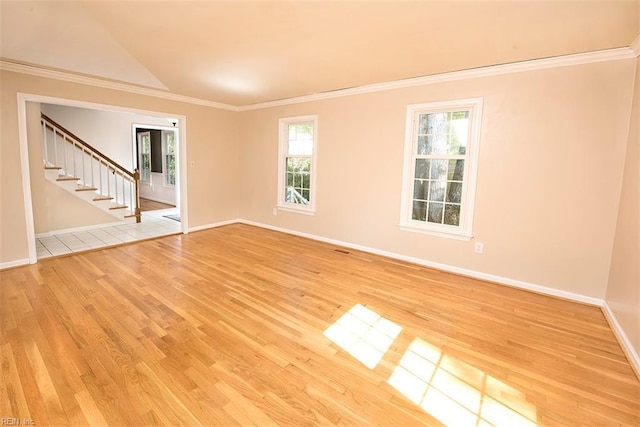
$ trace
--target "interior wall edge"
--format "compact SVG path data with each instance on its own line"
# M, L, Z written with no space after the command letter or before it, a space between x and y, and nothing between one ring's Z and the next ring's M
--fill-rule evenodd
M419 265L478 279L492 282L525 290L537 293L595 306L602 307L604 303L603 299L588 296L560 290L527 282L472 270L454 266L430 261L420 258L408 256L392 252L369 247L298 231L244 219L240 219L237 221L243 224L250 225L307 238L322 242L341 246L373 254L387 257Z
M606 319L614 333L628 360L640 380L640 356L632 344L630 340L611 309L606 300L603 303L601 308Z

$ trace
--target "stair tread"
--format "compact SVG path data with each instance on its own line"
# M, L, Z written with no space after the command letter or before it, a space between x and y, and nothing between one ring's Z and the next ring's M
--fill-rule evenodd
M96 191L97 189L96 187L81 185L80 185L74 190L77 191Z
M61 170L62 168L58 166L45 166L45 170Z
M126 205L113 205L109 207L110 210L123 209L125 209L129 207Z
M114 198L110 196L98 196L93 199L93 201L104 201L111 200Z
M76 181L81 179L79 177L65 176L61 176L56 179L56 181Z

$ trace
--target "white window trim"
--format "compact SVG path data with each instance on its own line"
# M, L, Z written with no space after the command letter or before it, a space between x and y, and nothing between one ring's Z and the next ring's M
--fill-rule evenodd
M470 240L473 236L473 221L475 202L477 174L479 155L483 98L466 99L408 105L406 119L402 191L400 219L399 227L403 230L459 240ZM447 112L455 110L468 110L470 123L468 145L467 145L462 195L460 226L437 224L412 219L414 172L414 157L415 147L414 132L417 125L415 118L417 113Z
M306 116L300 116L283 118L279 119L279 135L278 139L279 143L278 158L278 178L277 203L276 205L278 210L305 214L310 215L314 215L316 211L317 166L318 115L308 115ZM284 177L285 166L284 161L288 145L288 125L292 124L313 122L313 149L311 157L310 194L310 203L307 205L294 204L285 202L284 188L285 184Z

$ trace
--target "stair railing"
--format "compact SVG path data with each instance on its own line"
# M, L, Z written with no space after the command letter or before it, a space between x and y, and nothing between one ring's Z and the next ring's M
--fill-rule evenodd
M77 180L80 189L97 192L97 196L94 200L111 200L113 204L109 209L129 209L136 218L136 223L141 221L139 186L140 174L138 168L131 172L41 112L41 123L43 127L43 158L45 168L58 169L61 178L71 180Z

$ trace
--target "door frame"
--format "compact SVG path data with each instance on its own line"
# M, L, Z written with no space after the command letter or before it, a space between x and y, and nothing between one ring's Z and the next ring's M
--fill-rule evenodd
M183 234L188 234L187 195L186 129L187 121L185 115L179 115L156 111L145 110L83 101L65 98L47 96L35 94L18 92L17 97L18 134L20 153L23 199L25 214L25 225L28 242L29 264L35 264L37 260L35 229L30 178L26 107L28 102L53 104L81 108L105 111L130 113L165 118L171 123L176 122L177 136L176 162L179 168L176 178L176 203L180 205L181 219L181 230Z

